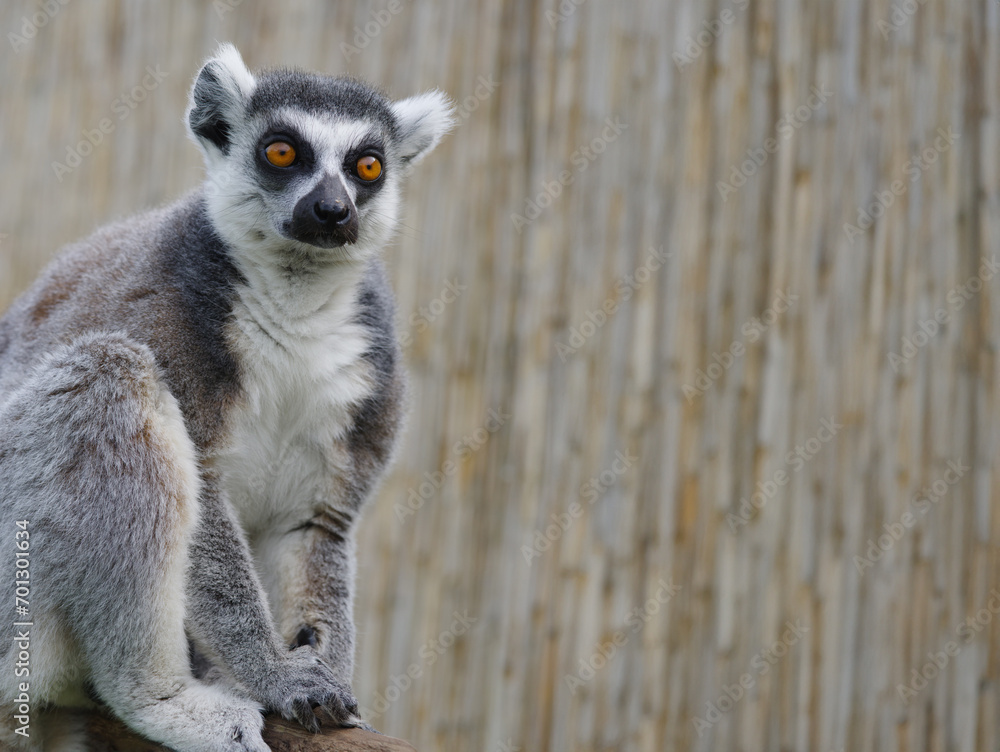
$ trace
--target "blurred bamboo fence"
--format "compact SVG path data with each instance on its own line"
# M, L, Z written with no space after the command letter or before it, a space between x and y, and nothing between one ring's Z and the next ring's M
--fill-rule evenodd
M1000 284L991 264L1000 250L1000 4L989 0L736 0L339 2L50 2L4 3L0 134L7 154L0 208L0 306L6 306L59 246L104 221L171 198L200 181L200 163L181 126L188 83L217 40L234 40L252 66L283 64L361 75L399 96L440 86L461 104L458 128L410 181L404 230L389 254L413 385L409 436L360 534L358 695L375 725L426 750L810 750L997 750L1000 745L1000 486L992 470L1000 449ZM106 117L114 127L95 147L80 146Z

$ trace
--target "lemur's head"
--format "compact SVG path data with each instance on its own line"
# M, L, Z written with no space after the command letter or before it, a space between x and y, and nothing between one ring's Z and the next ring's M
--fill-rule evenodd
M187 119L190 132L203 151L207 169L206 195L209 213L219 233L229 244L266 253L323 254L332 258L362 258L383 246L396 226L401 176L437 144L452 124L451 103L437 90L392 103L369 86L353 79L282 70L251 74L235 47L226 43L201 69L192 88Z

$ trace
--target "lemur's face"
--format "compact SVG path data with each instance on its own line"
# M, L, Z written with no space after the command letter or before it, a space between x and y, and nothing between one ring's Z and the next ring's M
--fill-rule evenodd
M359 258L378 249L390 238L397 221L400 179L410 166L432 149L451 124L449 103L441 93L433 92L393 103L368 86L353 80L289 71L273 71L254 76L245 67L236 49L227 45L203 67L193 87L188 119L191 132L204 151L208 174L207 198L210 215L223 238L236 249L252 249L267 253L327 251L333 257Z

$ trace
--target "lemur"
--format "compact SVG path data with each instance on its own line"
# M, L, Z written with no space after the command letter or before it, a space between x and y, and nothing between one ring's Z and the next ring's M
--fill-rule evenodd
M316 731L320 721L363 726L350 686L355 645L352 607L357 517L391 459L402 420L405 384L394 328L394 301L379 254L397 227L402 179L453 124L452 103L438 90L394 102L361 81L291 70L249 71L235 47L223 44L199 71L191 90L186 126L205 157L206 182L175 203L106 227L65 249L0 320L0 613L8 625L16 621L14 584L16 541L30 540L30 749L70 738L77 707L101 705L145 737L180 751L265 752L262 712L274 712ZM15 716L20 682L17 648L8 638L0 642L0 748L26 741Z

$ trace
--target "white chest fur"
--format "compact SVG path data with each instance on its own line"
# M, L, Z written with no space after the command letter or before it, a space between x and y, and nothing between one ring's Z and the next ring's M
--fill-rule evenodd
M243 398L230 417L230 441L214 456L214 466L222 472L224 485L245 529L252 531L300 524L325 505L337 506L347 459L341 442L351 425L351 409L373 389L369 365L362 356L368 346L365 328L354 322L358 271L349 269L308 279L284 277L257 269L248 274L248 285L240 289L234 308L229 337L241 362Z

